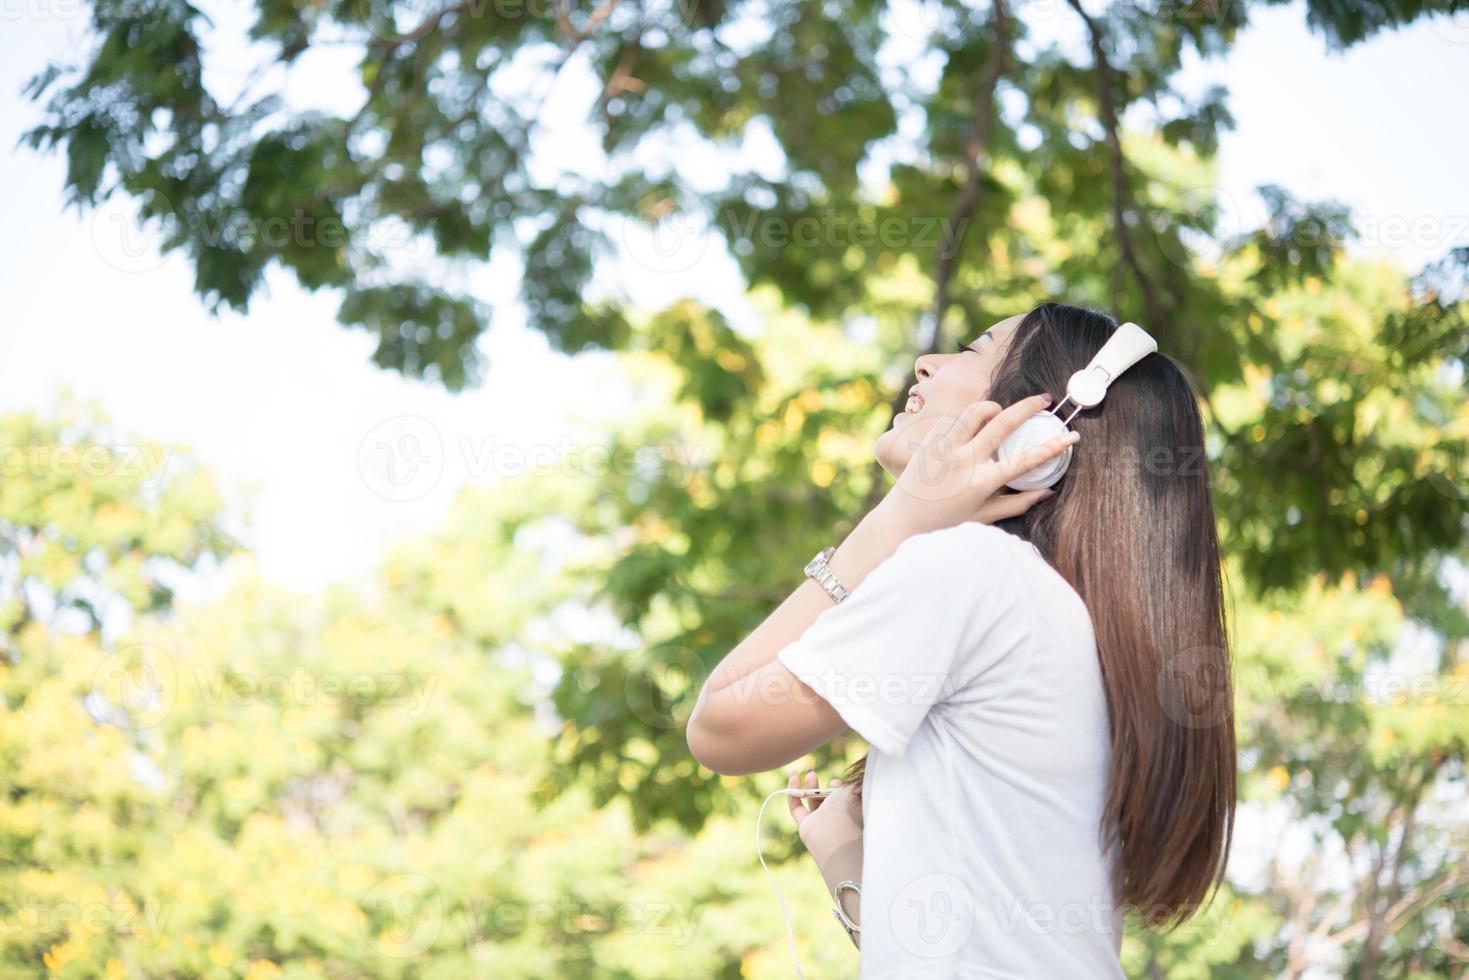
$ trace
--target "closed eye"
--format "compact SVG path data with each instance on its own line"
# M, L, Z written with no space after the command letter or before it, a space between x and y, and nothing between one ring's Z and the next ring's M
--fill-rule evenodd
M962 341L958 344L957 353L974 352L973 349L963 342Z

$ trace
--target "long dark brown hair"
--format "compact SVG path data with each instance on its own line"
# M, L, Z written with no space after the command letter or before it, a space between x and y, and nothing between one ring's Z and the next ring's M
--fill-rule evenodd
M1203 908L1223 879L1234 825L1237 765L1230 650L1216 521L1198 395L1181 366L1163 351L1148 354L1111 384L1103 404L1077 414L1070 425L1082 435L1055 496L995 526L1030 541L1083 598L1093 623L1110 721L1110 765L1100 844L1121 843L1121 902L1150 928L1172 929ZM1004 406L1041 391L1062 400L1069 377L1088 363L1119 325L1107 314L1046 302L1025 315L995 373L989 398ZM867 759L865 755L843 775L860 792Z

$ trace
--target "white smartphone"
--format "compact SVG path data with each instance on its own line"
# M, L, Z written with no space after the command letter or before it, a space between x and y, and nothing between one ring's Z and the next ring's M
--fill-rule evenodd
M787 795L791 797L800 798L818 798L827 796L836 790L830 787L824 787L822 788L806 788L791 790L787 790Z

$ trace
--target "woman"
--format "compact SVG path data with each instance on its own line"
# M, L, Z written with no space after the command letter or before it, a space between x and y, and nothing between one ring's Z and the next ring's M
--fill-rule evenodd
M821 802L790 799L802 838L833 893L847 879L861 884L838 895L839 905L860 928L861 977L1118 977L1124 911L1149 927L1172 928L1196 912L1221 880L1232 837L1236 764L1229 653L1215 518L1196 395L1174 360L1149 353L1113 382L1103 403L1072 418L1072 433L1007 464L994 461L994 450L1023 420L1052 403L1118 327L1102 314L1050 302L999 323L955 352L921 356L909 404L877 442L876 456L897 483L829 557L830 571L851 594L839 603L809 577L707 679L688 725L688 745L702 765L729 775L783 767L852 728L872 749ZM1000 492L1006 483L1060 453L1078 438L1068 472L1052 490Z

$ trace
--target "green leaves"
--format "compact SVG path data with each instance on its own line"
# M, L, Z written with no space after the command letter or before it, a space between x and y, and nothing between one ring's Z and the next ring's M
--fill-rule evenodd
M361 326L376 334L378 343L372 361L383 368L439 381L452 391L477 382L482 363L474 345L488 319L488 311L474 299L453 296L426 284L409 284L404 286L355 288L347 293L338 317L343 323Z

